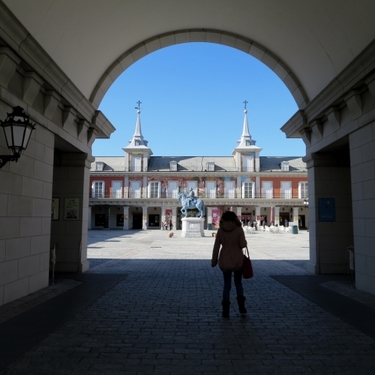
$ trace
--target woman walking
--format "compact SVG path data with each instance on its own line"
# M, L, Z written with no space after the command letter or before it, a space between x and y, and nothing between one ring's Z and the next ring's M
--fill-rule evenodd
M245 306L245 298L243 293L242 278L243 254L242 249L247 246L247 243L241 223L235 213L231 211L226 211L222 216L220 222L220 226L217 233L213 249L211 264L213 268L218 264L223 273L224 281L222 304L222 317L229 317L230 301L230 292L231 288L232 274L234 275L234 281L236 289L238 306L241 314L247 313Z

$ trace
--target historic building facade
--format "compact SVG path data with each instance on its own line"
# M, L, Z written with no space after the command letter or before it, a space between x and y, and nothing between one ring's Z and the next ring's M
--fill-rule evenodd
M308 210L306 206L308 195L307 168L301 157L274 157L260 156L262 148L258 147L250 135L246 108L244 112L244 119L241 137L233 151L231 156L154 156L142 134L141 123L141 113L138 108L135 131L132 139L124 149L124 156L108 157L96 157L92 164L90 174L89 229L103 228L120 229L181 229L181 204L177 197L180 192L186 194L192 189L196 196L205 202L205 229L214 229L218 227L218 222L222 213L227 210L234 210L245 225L260 225L264 223L284 226L297 225L301 228L308 228Z

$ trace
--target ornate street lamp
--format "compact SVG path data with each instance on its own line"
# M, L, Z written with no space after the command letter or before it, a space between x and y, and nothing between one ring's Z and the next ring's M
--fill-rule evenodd
M3 129L6 141L7 147L12 151L12 155L0 155L0 169L9 161L15 161L17 162L23 150L27 148L31 135L31 134L35 127L35 124L33 124L29 121L29 117L20 106L18 106L13 108L13 113L7 113L7 118L3 121L0 120L0 125Z

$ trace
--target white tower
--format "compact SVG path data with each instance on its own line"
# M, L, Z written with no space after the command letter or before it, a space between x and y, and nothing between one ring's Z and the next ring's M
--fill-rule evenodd
M256 141L252 139L249 130L246 105L248 103L245 99L244 104L244 117L242 134L240 140L237 141L237 147L233 150L232 154L234 155L236 165L239 171L259 171L260 167L259 155L262 149L255 145Z
M152 150L148 146L148 141L145 140L142 134L141 125L141 120L140 116L141 112L140 108L141 102L138 100L136 110L137 108L137 119L136 123L135 130L133 137L129 142L128 146L124 147L123 149L125 153L125 169L129 171L142 171L144 172L148 170L148 160L152 154Z

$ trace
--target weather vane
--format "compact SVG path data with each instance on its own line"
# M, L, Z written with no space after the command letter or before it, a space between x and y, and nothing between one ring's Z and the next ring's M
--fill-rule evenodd
M140 111L142 102L141 101L137 101L139 102L135 102L137 103L137 107L134 108Z
M247 109L247 105L248 101L246 100L242 103L244 103L244 109L246 110Z

